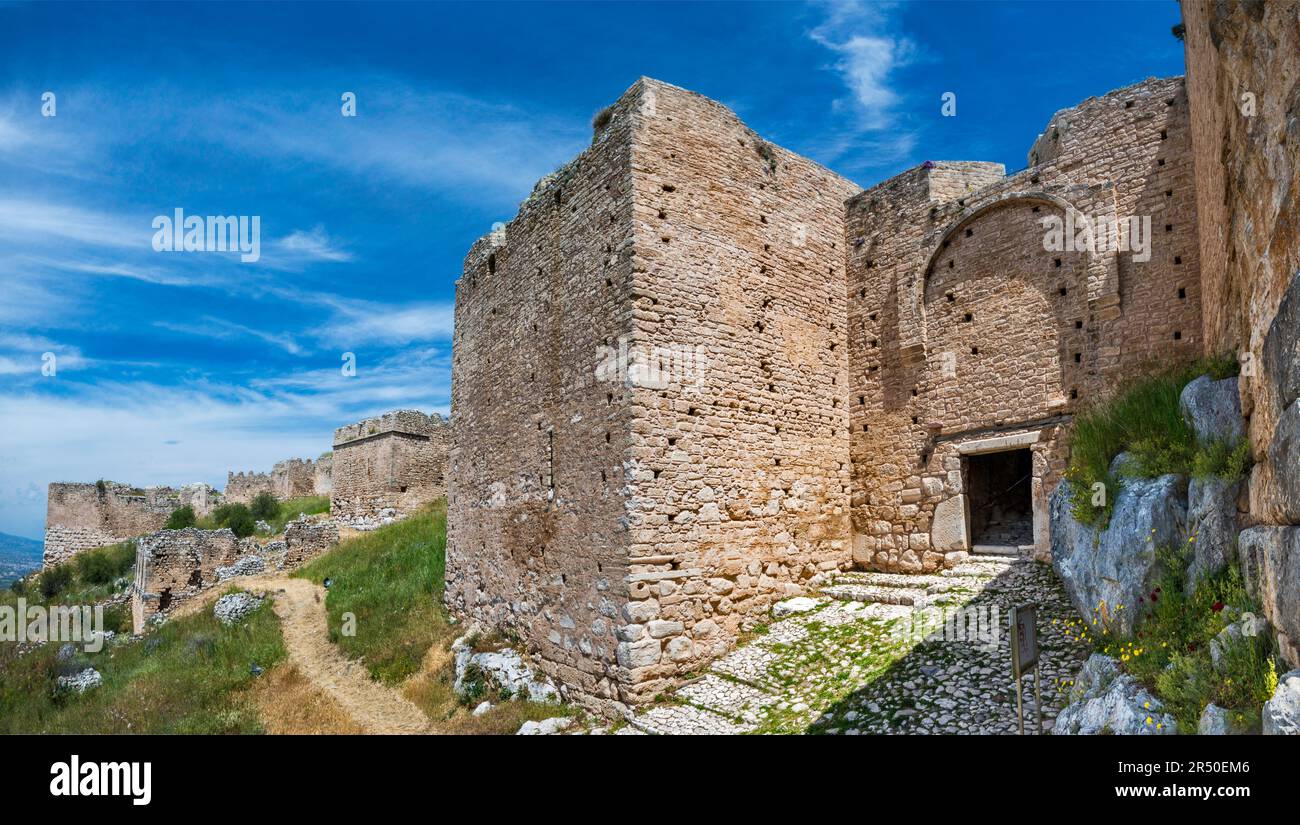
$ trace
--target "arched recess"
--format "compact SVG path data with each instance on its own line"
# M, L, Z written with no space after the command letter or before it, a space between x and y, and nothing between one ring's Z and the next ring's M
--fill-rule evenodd
M898 291L901 335L899 341L903 363L919 364L925 361L927 346L926 289L936 261L957 237L989 214L1016 205L1047 205L1063 217L1070 212L1115 221L1114 184L1106 183L1089 186L1064 186L1051 189L1014 190L988 195L965 204L948 220L922 240L922 268ZM1073 253L1084 256L1087 275L1084 287L1089 305L1102 317L1113 317L1111 313L1118 314L1119 294L1117 250L1109 248ZM1042 238L1043 227L1034 227Z
M924 365L929 386L927 420L941 424L945 431L990 425L1006 419L1034 420L1054 415L1077 387L1086 367L1085 331L1076 330L1075 322L1088 316L1088 259L1044 249L1040 219L1049 215L1062 217L1069 206L1048 198L1007 198L968 214L945 230L922 276L921 305L926 344Z

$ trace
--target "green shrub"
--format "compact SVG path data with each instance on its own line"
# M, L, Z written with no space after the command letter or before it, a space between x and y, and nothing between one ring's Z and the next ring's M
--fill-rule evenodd
M253 500L250 509L252 516L257 520L271 520L279 513L280 507L278 499L271 492L260 492Z
M174 530L184 529L194 526L196 521L196 515L191 505L183 505L173 511L170 515L163 529Z
M59 564L42 571L39 578L39 588L42 595L47 599L52 599L56 597L72 583L73 575L72 568L67 564Z
M1244 477L1249 471L1253 463L1249 440L1241 437L1236 443L1226 439L1216 440L1200 445L1194 457L1192 469L1192 474L1199 479L1218 478L1227 481L1234 481Z
M127 574L135 563L136 547L134 542L129 541L87 551L78 555L74 559L77 575L81 583L92 585L106 585Z
M1183 418L1178 402L1183 388L1201 374L1216 380L1234 375L1238 366L1235 358L1229 355L1199 361L1189 366L1149 371L1120 387L1115 394L1084 409L1074 418L1070 462L1064 477L1071 482L1071 505L1076 520L1100 528L1108 524L1115 497L1124 483L1124 477L1152 478L1169 473L1192 474L1198 463L1226 471L1242 466L1243 456L1234 452L1238 445L1232 445L1227 458L1216 452L1203 458L1200 453L1221 448L1198 444L1194 432ZM1118 476L1110 472L1111 462L1122 452L1128 452L1132 459ZM1104 503L1093 504L1093 484L1104 484ZM1243 458L1248 461L1248 447Z
M233 503L231 504L223 504L214 510L212 516L215 527L220 528L224 527L230 529L240 538L252 535L255 531L255 519L247 506L241 503Z

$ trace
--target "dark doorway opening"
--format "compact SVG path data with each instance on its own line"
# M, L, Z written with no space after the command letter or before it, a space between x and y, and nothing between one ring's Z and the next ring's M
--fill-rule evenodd
M978 546L1019 547L1033 544L1032 477L1032 458L1029 448L972 456L968 457L967 488L969 492L972 544Z

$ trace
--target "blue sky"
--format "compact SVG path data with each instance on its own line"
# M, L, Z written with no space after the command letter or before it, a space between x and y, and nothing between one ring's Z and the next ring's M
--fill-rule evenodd
M994 160L1019 170L1034 138L1055 111L1146 77L1182 74L1182 47L1169 31L1180 15L1173 0L1142 3L944 3L240 4L0 4L0 532L39 537L49 481L110 478L142 485L204 481L222 486L227 470L266 469L276 460L325 452L334 426L401 406L448 412L453 289L465 250L496 221L509 220L537 180L582 150L590 139L590 117L644 74L700 92L730 105L756 131L867 186L927 159ZM179 207L198 215L258 215L261 222L261 259L247 264L230 254L154 252L152 220ZM356 93L358 117L342 118L340 95ZM939 116L943 93L957 94L957 117ZM357 375L341 375L342 353L356 353ZM55 93L56 116L42 117L42 94ZM57 355L55 376L41 375L46 351Z

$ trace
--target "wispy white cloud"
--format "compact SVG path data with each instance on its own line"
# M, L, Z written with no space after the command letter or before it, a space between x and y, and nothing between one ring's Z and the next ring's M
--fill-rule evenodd
M454 307L449 303L427 303L395 305L364 301L336 302L336 318L321 329L319 334L323 341L344 346L354 346L364 343L377 343L397 345L449 339L453 331Z
M848 118L850 127L842 136L829 142L823 149L833 158L849 152L870 153L877 162L908 154L915 144L915 135L899 127L898 108L904 97L896 86L896 72L916 59L918 47L900 28L897 4L854 2L820 4L825 17L807 33L810 39L835 54L834 70L840 75L848 94L834 101L833 108Z
M318 225L309 231L296 230L276 242L275 246L289 258L315 262L319 261L334 262L348 262L353 260L352 254L338 246L334 240L329 237L322 226Z
M293 355L303 354L304 349L292 335L258 329L213 316L205 316L197 321L188 323L169 321L155 321L154 326L174 332L193 336L225 340L241 338L251 338L271 344Z

